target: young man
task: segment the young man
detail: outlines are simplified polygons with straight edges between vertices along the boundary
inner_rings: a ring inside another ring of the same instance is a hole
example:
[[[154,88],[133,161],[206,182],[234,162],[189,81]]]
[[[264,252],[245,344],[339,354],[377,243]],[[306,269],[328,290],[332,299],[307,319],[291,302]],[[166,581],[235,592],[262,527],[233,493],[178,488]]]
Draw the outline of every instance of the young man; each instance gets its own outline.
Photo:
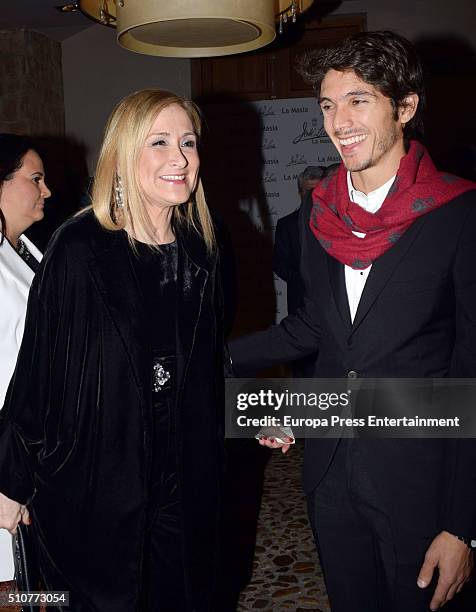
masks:
[[[283,361],[291,361],[318,349],[315,376],[357,378],[476,377],[476,185],[437,171],[424,147],[413,136],[421,125],[421,110],[424,94],[421,64],[410,42],[392,32],[367,32],[351,37],[335,48],[315,51],[306,58],[303,70],[315,85],[327,132],[343,160],[336,171],[321,181],[301,209],[301,269],[306,295],[304,307],[274,327],[234,342],[230,348],[235,370],[242,374]],[[304,483],[310,516],[333,612],[420,612],[437,609],[459,592],[470,575],[476,511],[476,444],[474,440],[412,439],[306,440]],[[261,443],[286,450],[290,447],[269,439]]]

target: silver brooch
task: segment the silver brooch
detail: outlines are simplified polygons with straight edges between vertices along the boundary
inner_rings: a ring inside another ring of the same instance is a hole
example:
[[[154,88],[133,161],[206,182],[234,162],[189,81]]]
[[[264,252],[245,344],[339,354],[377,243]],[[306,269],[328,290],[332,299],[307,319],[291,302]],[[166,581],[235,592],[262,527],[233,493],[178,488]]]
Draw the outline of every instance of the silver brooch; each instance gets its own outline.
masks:
[[[171,377],[170,371],[165,370],[161,364],[159,362],[153,366],[153,392],[160,392],[165,384]]]

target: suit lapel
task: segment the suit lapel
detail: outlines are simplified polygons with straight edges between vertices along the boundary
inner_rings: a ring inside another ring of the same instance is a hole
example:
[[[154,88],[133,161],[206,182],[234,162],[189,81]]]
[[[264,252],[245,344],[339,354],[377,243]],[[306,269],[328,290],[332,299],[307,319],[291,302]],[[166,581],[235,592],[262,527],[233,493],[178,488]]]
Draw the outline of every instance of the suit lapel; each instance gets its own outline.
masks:
[[[379,258],[374,262],[363,291],[352,327],[352,333],[358,328],[368,313],[375,301],[390,279],[395,269],[401,260],[406,254],[416,238],[426,219],[425,215],[413,223],[397,243],[388,250]]]
[[[139,390],[143,389],[147,382],[150,375],[144,349],[149,346],[145,325],[146,318],[139,289],[130,258],[133,256],[124,233],[118,231],[107,235],[109,247],[94,257],[89,263],[89,268],[106,306],[122,339]]]
[[[345,273],[343,264],[333,257],[327,255],[329,278],[335,304],[344,325],[347,330],[350,330],[351,324],[351,319],[348,299],[345,282]]]

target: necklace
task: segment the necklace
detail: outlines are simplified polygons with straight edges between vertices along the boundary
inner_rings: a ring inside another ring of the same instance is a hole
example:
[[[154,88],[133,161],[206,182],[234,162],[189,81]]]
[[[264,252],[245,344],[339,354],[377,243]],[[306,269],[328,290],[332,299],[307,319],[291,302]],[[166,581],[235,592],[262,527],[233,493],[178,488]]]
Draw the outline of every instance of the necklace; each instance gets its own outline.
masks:
[[[19,238],[16,249],[15,249],[20,258],[24,261],[33,272],[37,271],[39,264],[38,260],[34,257],[30,251],[25,243]]]
[[[17,253],[26,261],[30,260],[32,256],[30,252],[24,242],[20,239],[18,239],[18,244],[16,248]]]

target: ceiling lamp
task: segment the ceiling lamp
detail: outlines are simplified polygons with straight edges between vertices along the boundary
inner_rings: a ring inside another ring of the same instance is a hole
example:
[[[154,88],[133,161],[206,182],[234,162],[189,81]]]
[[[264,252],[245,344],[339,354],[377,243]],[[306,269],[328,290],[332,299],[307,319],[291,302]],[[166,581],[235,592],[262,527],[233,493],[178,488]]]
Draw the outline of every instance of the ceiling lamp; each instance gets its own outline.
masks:
[[[79,8],[86,16],[104,25],[112,27],[116,27],[116,0],[79,0]]]
[[[296,16],[312,4],[312,0],[173,0],[79,0],[79,7],[83,13],[102,24],[117,28],[117,38],[120,45],[135,52],[152,55],[190,58],[236,54],[257,49],[270,43],[276,37],[275,20],[279,23],[280,32],[285,22],[296,20]]]
[[[295,23],[298,15],[310,8],[314,0],[276,0],[276,17],[279,23],[278,28],[279,33],[282,34],[284,30],[284,26],[290,21]]]

